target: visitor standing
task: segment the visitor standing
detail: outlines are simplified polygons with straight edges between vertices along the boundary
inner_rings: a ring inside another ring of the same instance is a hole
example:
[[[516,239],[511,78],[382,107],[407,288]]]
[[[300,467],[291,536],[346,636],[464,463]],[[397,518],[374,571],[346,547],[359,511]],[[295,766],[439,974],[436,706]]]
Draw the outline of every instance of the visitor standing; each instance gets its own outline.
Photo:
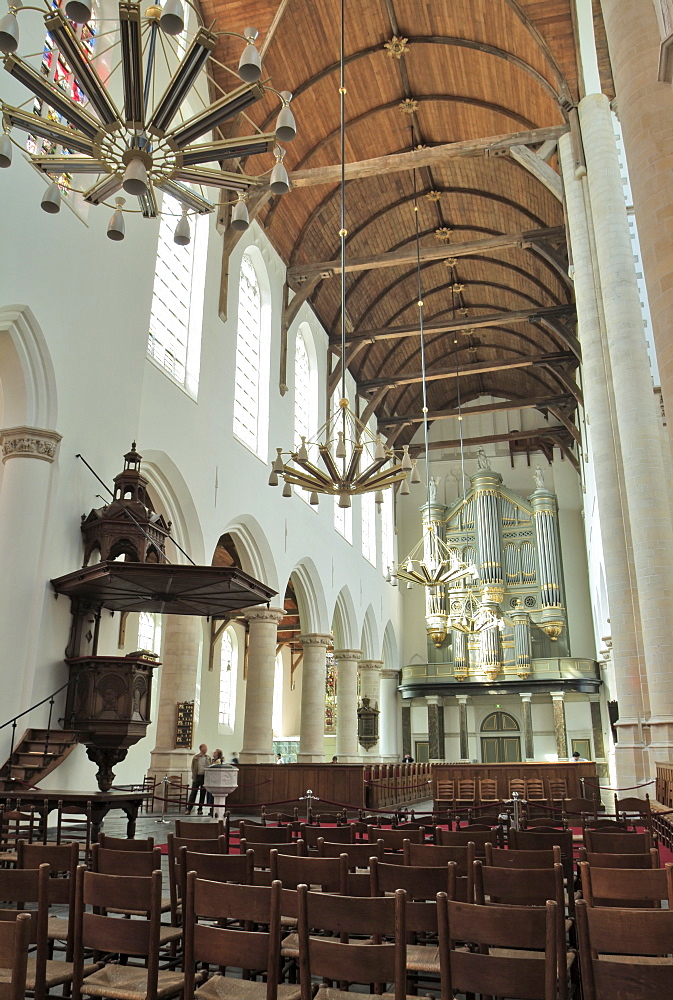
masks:
[[[207,804],[210,797],[205,787],[205,771],[212,761],[207,752],[208,748],[206,744],[201,744],[199,748],[199,753],[192,758],[191,767],[191,772],[192,784],[186,814],[190,814],[195,803],[198,794],[199,798],[198,811],[198,815],[202,815],[204,800]]]

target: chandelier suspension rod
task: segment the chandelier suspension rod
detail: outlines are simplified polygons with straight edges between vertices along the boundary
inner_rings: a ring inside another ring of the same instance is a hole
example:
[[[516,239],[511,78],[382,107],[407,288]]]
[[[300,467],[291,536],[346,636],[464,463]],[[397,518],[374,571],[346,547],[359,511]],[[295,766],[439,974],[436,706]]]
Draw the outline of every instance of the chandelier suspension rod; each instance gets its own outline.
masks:
[[[466,494],[465,485],[465,472],[463,427],[460,386],[459,367],[457,341],[456,335],[454,333],[454,344],[456,347],[456,378],[457,400],[460,448],[461,468],[461,489],[463,498]],[[455,321],[455,301],[454,292],[452,288],[452,317]]]
[[[424,307],[421,268],[419,212],[417,184],[417,170],[413,169],[413,208],[415,220],[416,265],[417,279],[417,299],[419,314],[420,349],[422,384],[422,407],[425,457],[426,497],[428,508],[428,520],[430,524],[430,481],[428,412],[424,326]],[[412,150],[413,148],[413,126],[411,126],[412,136]]]
[[[147,52],[147,61],[144,88],[144,106],[146,116],[149,109],[150,94],[154,61],[157,34],[158,30],[158,21],[153,20],[150,27],[150,35]]]
[[[341,0],[340,7],[340,153],[341,168],[340,189],[340,227],[341,299],[341,393],[342,399],[346,397],[346,286],[345,282],[346,242],[346,193],[345,170],[345,117],[346,111],[345,100],[346,96],[345,75],[345,0]],[[346,424],[345,408],[342,412],[342,427],[345,439]]]

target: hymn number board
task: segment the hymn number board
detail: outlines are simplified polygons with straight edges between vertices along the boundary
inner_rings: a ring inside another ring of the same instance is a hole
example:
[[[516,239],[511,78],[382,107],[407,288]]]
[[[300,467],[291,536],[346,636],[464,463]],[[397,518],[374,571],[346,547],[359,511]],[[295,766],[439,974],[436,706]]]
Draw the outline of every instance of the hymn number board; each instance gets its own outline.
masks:
[[[175,749],[191,749],[193,745],[194,701],[177,702],[176,736],[175,737]]]

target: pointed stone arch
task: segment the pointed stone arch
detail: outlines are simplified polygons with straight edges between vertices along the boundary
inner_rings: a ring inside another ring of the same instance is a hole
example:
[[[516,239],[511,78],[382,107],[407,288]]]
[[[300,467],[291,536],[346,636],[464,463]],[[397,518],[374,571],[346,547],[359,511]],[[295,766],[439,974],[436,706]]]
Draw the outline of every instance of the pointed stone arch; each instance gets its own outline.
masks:
[[[363,623],[361,635],[361,647],[364,659],[377,659],[379,651],[381,647],[375,615],[372,607],[370,604],[366,611]]]
[[[350,649],[357,648],[358,635],[357,628],[357,615],[352,597],[348,588],[344,587],[337,596],[332,617],[332,629],[336,649]]]
[[[17,427],[24,426],[51,430],[55,430],[58,413],[56,382],[54,368],[43,332],[35,316],[27,305],[13,304],[0,308],[0,383],[2,387],[2,411],[0,422],[3,427]]]

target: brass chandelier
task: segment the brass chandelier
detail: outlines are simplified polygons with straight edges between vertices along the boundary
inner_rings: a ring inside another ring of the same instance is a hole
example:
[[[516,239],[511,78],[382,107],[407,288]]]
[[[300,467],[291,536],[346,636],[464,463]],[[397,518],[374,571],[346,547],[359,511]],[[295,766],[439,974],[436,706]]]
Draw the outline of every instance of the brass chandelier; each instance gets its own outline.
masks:
[[[340,148],[341,170],[340,193],[341,333],[341,397],[337,406],[317,432],[313,441],[302,437],[300,446],[285,451],[280,447],[272,464],[269,485],[277,486],[281,477],[284,481],[283,496],[292,497],[292,487],[296,486],[310,492],[310,504],[318,505],[320,494],[338,496],[338,506],[349,509],[353,495],[374,492],[376,504],[383,504],[383,491],[401,482],[400,493],[409,494],[408,478],[413,482],[420,481],[409,454],[408,446],[404,446],[401,458],[363,423],[351,409],[346,393],[346,239],[345,130],[345,3],[341,0],[340,81]],[[317,466],[310,458],[317,451],[323,467]]]
[[[262,67],[254,28],[245,28],[244,35],[207,29],[190,0],[198,25],[190,42],[185,36],[185,18],[181,0],[171,0],[142,9],[139,0],[120,0],[114,27],[100,32],[101,51],[94,50],[91,0],[67,0],[64,11],[46,0],[43,7],[24,6],[18,1],[0,21],[0,46],[6,71],[32,94],[32,106],[16,107],[1,101],[4,134],[0,138],[0,167],[11,166],[13,144],[23,149],[11,133],[22,132],[45,141],[29,156],[34,167],[52,180],[41,202],[46,213],[58,213],[64,189],[78,191],[89,205],[107,204],[115,209],[106,233],[111,240],[124,239],[125,194],[138,198],[138,212],[148,219],[158,216],[157,190],[176,198],[183,210],[173,238],[180,246],[190,242],[189,215],[211,214],[217,206],[201,192],[205,187],[225,190],[237,198],[231,221],[234,228],[245,229],[249,222],[246,200],[250,191],[267,183],[275,195],[290,190],[280,142],[292,141],[296,134],[295,120],[289,105],[292,95],[261,82]],[[210,77],[209,83],[216,96],[212,103],[193,91],[206,65],[219,65],[213,54],[221,35],[233,35],[246,42],[237,68],[241,84],[227,93]],[[270,92],[275,93],[281,104],[274,132],[211,141],[207,136]],[[41,72],[17,53],[19,46],[18,14],[28,10],[42,12],[48,38]],[[269,178],[220,169],[223,160],[273,152],[276,159]],[[191,96],[201,109],[192,114],[183,107]],[[70,94],[62,84],[71,80]],[[118,42],[106,43],[118,33]]]

